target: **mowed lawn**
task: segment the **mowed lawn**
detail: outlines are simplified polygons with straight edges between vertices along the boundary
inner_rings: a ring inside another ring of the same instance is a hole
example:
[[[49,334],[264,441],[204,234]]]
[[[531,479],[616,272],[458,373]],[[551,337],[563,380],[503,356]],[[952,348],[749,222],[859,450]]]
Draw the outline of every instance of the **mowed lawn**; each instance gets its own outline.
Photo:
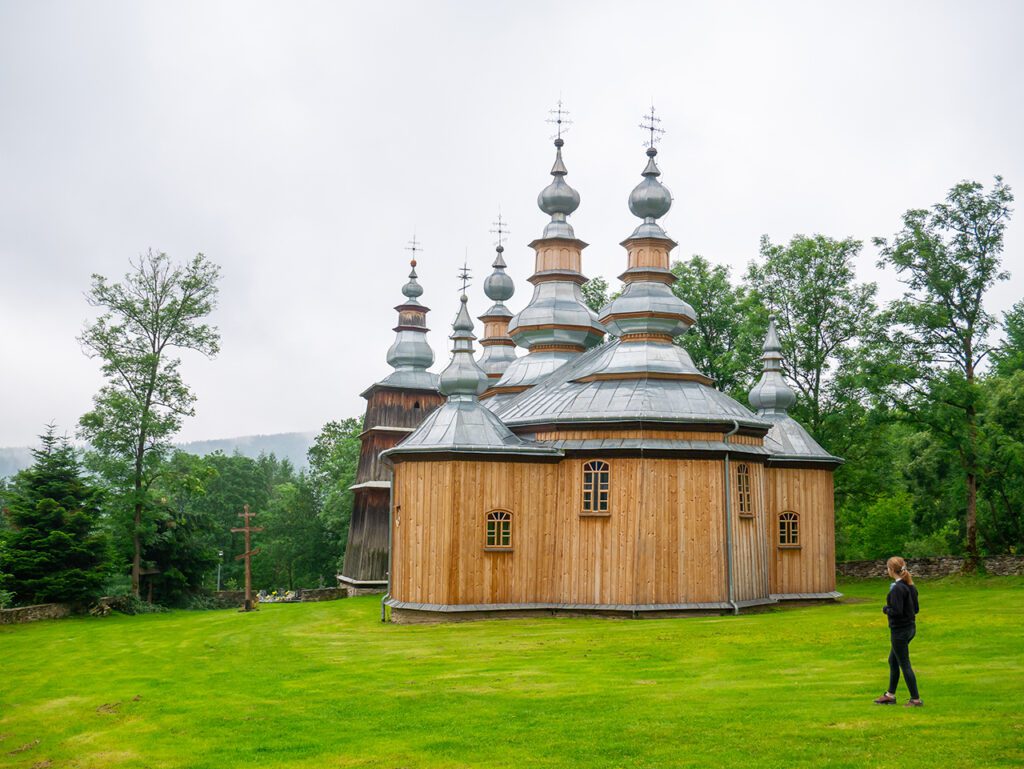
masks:
[[[1024,578],[952,578],[920,582],[922,611],[912,651],[926,708],[880,707],[870,703],[887,686],[887,633],[881,609],[886,581],[846,582],[839,587],[849,598],[839,605],[796,608],[749,615],[632,621],[591,618],[503,620],[424,626],[381,625],[375,597],[314,604],[266,606],[252,615],[221,611],[63,620],[0,628],[0,766],[23,767],[669,767],[1019,767],[1024,765]]]

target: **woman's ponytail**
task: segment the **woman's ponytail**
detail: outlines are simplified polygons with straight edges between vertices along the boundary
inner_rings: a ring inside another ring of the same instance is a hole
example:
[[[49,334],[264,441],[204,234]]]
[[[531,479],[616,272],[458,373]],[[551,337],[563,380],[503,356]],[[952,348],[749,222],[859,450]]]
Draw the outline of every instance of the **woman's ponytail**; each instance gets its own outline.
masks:
[[[908,585],[914,585],[912,576],[906,566],[906,562],[902,557],[894,556],[887,560],[887,568],[889,572],[894,578],[899,580]]]

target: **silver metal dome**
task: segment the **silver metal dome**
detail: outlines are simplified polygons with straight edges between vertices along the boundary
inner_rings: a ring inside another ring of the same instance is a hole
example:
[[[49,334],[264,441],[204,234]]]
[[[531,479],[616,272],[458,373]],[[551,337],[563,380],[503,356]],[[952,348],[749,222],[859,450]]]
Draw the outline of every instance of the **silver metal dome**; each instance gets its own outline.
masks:
[[[572,227],[565,219],[580,206],[580,194],[563,179],[568,173],[562,158],[561,149],[565,141],[559,138],[555,140],[556,158],[550,174],[554,177],[552,182],[539,193],[537,202],[540,209],[545,213],[551,216],[551,220],[546,226],[543,234],[544,238],[560,237],[574,239],[575,235]]]
[[[474,358],[473,340],[477,338],[472,332],[474,325],[467,308],[468,297],[464,294],[460,298],[461,304],[460,309],[453,324],[453,333],[450,337],[454,342],[451,361],[440,376],[440,391],[451,398],[474,398],[488,386],[488,376],[479,366]]]
[[[511,277],[505,273],[506,264],[503,258],[504,246],[498,245],[496,249],[497,254],[492,266],[495,271],[484,280],[484,291],[486,296],[493,301],[502,302],[509,300],[514,294],[515,288]]]
[[[796,395],[786,382],[782,374],[781,344],[778,336],[775,318],[771,318],[763,347],[763,372],[760,379],[751,390],[748,400],[752,407],[759,412],[785,414],[797,401]]]
[[[634,188],[629,197],[629,208],[632,213],[643,220],[630,237],[657,237],[664,238],[668,236],[655,220],[667,214],[671,207],[672,201],[671,192],[656,179],[660,174],[654,159],[657,153],[655,147],[650,147],[646,153],[649,159],[646,167],[642,174],[644,180]]]

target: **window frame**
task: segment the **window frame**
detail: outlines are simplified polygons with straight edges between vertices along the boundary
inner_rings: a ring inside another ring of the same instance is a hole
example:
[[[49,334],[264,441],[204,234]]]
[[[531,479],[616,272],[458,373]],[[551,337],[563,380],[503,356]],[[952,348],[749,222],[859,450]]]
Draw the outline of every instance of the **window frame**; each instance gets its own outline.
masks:
[[[484,551],[489,552],[510,552],[514,550],[512,525],[513,515],[510,511],[503,509],[494,509],[486,513],[484,521]]]
[[[745,518],[749,519],[754,518],[756,514],[754,509],[753,500],[750,465],[745,462],[736,464],[737,511],[739,518]]]
[[[777,517],[776,540],[778,549],[801,549],[800,536],[800,514],[791,510],[787,510],[779,513]]]
[[[604,460],[597,459],[584,461],[582,470],[580,517],[607,517],[611,516],[610,505],[610,463]]]

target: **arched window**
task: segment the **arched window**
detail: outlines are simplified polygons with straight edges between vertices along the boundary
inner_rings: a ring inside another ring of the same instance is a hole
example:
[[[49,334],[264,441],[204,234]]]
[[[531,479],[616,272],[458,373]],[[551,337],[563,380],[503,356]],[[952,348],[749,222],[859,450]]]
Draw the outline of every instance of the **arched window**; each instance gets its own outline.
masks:
[[[779,514],[779,533],[778,544],[781,546],[799,546],[799,515],[794,512],[788,511]]]
[[[591,461],[583,464],[582,513],[596,514],[607,513],[609,509],[609,481],[610,475],[608,463],[601,461]]]
[[[512,516],[510,512],[498,510],[487,513],[486,520],[486,530],[485,547],[489,549],[512,549]]]
[[[750,469],[748,464],[741,463],[736,466],[737,482],[737,507],[739,516],[752,517],[754,514],[751,489]]]

